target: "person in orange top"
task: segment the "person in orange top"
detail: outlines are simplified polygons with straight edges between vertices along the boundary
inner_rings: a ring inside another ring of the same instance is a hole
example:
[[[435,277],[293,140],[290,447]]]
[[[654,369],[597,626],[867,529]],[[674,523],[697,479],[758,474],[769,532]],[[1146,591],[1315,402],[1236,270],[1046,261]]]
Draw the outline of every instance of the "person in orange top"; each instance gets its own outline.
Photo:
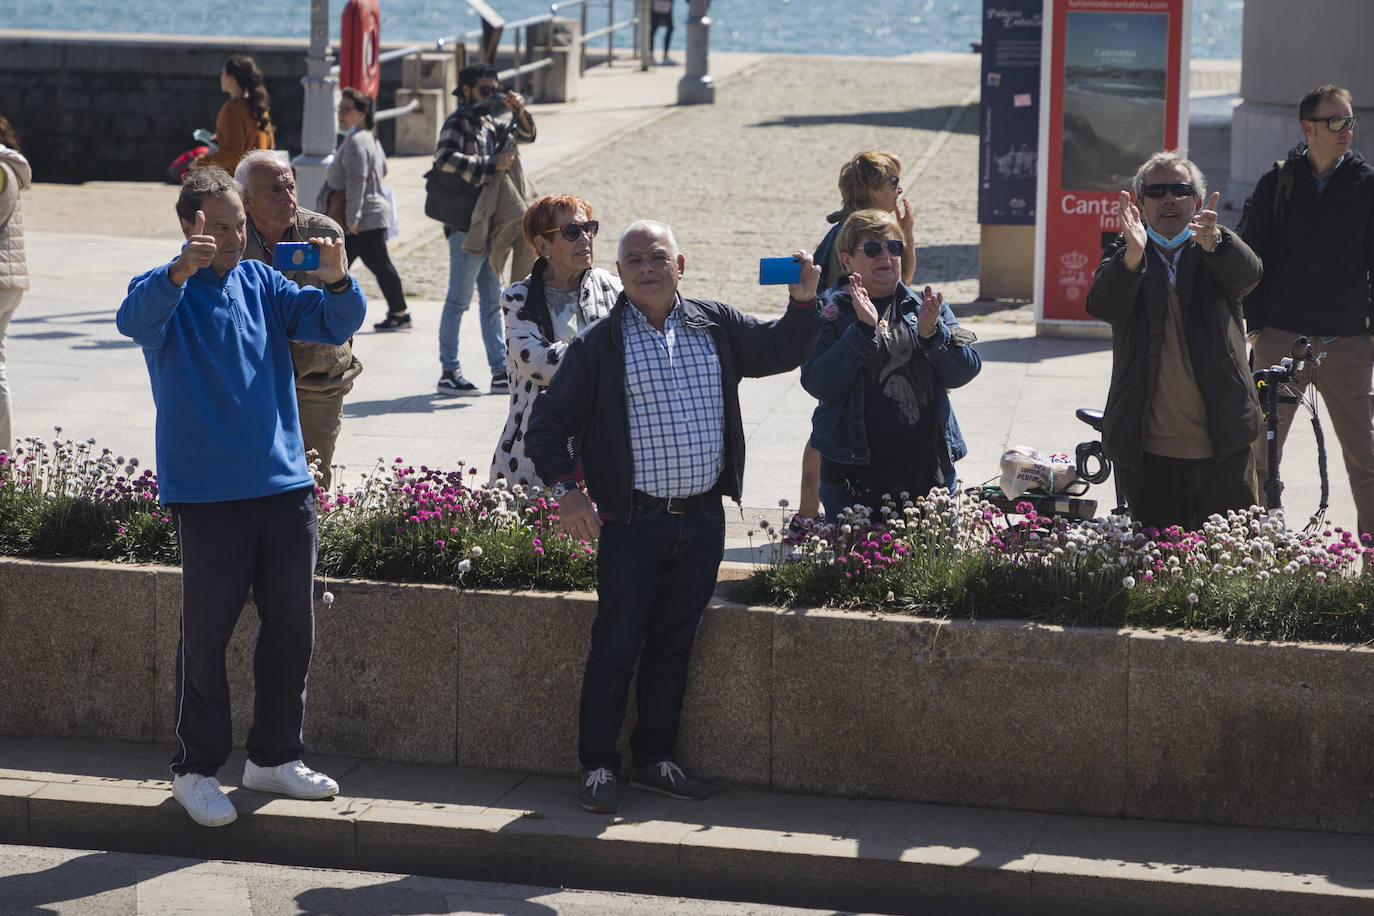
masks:
[[[270,97],[263,84],[263,75],[250,56],[236,55],[228,58],[221,73],[221,87],[231,98],[221,108],[217,116],[215,138],[219,150],[197,157],[194,167],[216,165],[233,174],[239,161],[252,149],[273,149],[275,142],[274,130],[270,118]]]

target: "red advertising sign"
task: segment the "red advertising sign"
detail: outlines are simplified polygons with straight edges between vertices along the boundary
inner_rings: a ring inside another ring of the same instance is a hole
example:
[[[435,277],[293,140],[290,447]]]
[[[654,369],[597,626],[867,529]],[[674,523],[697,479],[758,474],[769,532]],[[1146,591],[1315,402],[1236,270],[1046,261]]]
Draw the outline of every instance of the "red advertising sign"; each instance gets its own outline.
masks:
[[[1137,168],[1155,152],[1187,145],[1187,49],[1190,0],[1046,0],[1042,48],[1040,162],[1037,215],[1036,306],[1038,324],[1067,326],[1095,321],[1084,311],[1087,292],[1103,248],[1117,233],[1118,192],[1129,189]]]

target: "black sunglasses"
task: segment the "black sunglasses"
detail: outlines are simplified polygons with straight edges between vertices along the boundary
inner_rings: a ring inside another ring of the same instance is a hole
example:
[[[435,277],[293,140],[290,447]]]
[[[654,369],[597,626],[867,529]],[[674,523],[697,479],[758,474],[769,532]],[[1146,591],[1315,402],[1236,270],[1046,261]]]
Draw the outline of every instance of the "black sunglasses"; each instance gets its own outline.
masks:
[[[894,257],[901,257],[904,250],[904,244],[901,240],[889,239],[884,241],[871,240],[864,243],[861,247],[863,254],[870,259],[877,257],[884,247]]]
[[[1168,191],[1174,198],[1194,197],[1198,195],[1194,187],[1190,183],[1178,182],[1179,183],[1155,184],[1147,185],[1142,188],[1143,196],[1154,199],[1162,198]]]
[[[576,241],[585,229],[590,238],[595,238],[599,229],[599,220],[589,220],[583,223],[571,222],[559,227],[543,230],[541,234],[551,234],[561,232],[563,239],[570,241]]]
[[[1302,120],[1312,123],[1324,123],[1330,131],[1338,133],[1346,129],[1353,129],[1355,127],[1357,119],[1353,116],[1335,116],[1327,118],[1306,118]]]
[[[499,86],[487,85],[475,86],[475,89],[480,99],[486,99],[501,91]]]

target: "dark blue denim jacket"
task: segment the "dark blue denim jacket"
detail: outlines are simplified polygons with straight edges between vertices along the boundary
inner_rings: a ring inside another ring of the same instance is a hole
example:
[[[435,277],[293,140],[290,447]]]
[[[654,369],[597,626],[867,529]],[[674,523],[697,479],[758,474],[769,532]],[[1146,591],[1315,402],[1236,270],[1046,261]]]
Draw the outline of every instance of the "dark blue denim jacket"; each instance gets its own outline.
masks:
[[[878,348],[875,331],[857,320],[846,285],[828,291],[823,297],[821,330],[813,353],[802,365],[801,380],[804,389],[820,401],[813,414],[810,445],[828,460],[849,464],[869,464],[870,456],[864,424],[864,360]],[[949,305],[942,305],[936,332],[930,339],[922,339],[915,331],[922,295],[900,283],[897,290],[899,314],[911,327],[920,349],[932,366],[941,428],[944,432],[948,456],[947,470],[968,452],[950,404],[948,389],[963,386],[981,370],[981,358],[970,345],[974,335],[959,326]]]

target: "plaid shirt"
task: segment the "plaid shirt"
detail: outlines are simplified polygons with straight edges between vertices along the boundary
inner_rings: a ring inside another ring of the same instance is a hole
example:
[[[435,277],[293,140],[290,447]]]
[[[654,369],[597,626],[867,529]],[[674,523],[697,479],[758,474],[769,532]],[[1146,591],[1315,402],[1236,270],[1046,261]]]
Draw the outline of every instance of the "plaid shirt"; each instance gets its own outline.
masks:
[[[625,376],[627,411],[634,471],[634,488],[657,497],[686,497],[709,491],[716,483],[724,467],[724,410],[719,359],[709,329],[691,329],[684,324],[679,301],[667,318],[663,334],[658,333],[636,307],[625,307],[622,319],[626,363]]]
[[[456,173],[470,184],[480,187],[490,175],[495,174],[496,137],[499,126],[491,114],[479,113],[461,104],[443,123],[434,158],[434,168]],[[530,125],[528,132],[521,126],[519,119],[513,119],[514,129],[512,135],[518,143],[528,143],[535,139],[534,121],[527,109],[525,113]]]

